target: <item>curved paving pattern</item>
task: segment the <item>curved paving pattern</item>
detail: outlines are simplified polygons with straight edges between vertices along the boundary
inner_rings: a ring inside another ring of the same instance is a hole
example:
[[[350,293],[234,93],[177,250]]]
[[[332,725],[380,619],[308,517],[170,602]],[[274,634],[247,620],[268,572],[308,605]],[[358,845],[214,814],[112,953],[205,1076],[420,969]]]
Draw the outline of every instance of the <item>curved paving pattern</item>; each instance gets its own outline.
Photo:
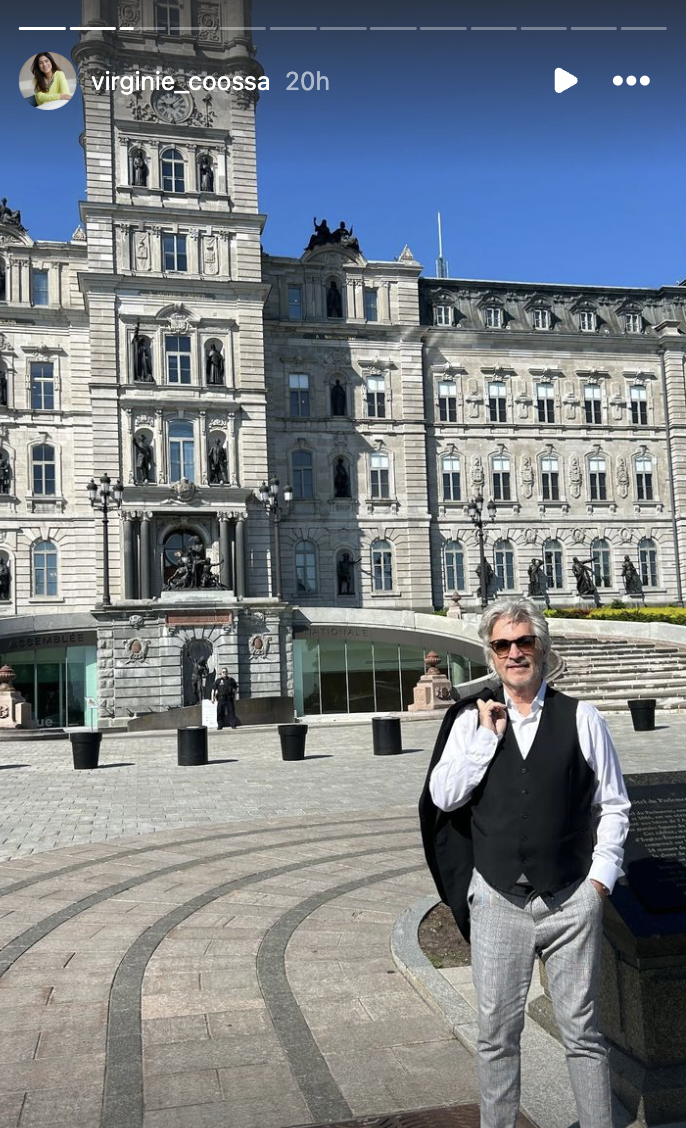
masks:
[[[34,857],[30,877],[2,884],[0,928],[6,941],[0,981],[1,1125],[23,1128],[220,1128],[267,1128],[475,1101],[474,1063],[396,970],[389,952],[390,931],[401,909],[428,888],[413,813],[277,821],[270,826],[206,828],[100,847],[101,855],[55,867],[56,852],[42,874]]]

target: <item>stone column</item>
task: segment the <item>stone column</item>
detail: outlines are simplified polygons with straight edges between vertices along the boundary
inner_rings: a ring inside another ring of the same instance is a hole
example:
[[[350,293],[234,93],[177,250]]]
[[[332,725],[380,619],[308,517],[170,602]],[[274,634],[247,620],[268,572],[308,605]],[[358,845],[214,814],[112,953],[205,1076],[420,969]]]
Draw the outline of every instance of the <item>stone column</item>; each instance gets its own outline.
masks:
[[[233,545],[233,540],[230,515],[222,512],[218,515],[219,525],[219,537],[220,559],[221,563],[219,576],[220,582],[227,588],[233,591],[233,563],[232,559]]]
[[[239,475],[238,442],[237,411],[229,411],[228,415],[227,436],[227,454],[229,483],[233,486],[240,485]]]
[[[151,549],[151,514],[143,512],[140,527],[139,575],[139,598],[144,599],[150,599],[151,595],[150,575],[151,569],[150,553]]]
[[[124,571],[124,599],[137,599],[136,571],[137,527],[137,519],[135,515],[126,513],[122,515],[123,527]]]
[[[246,594],[245,540],[245,519],[243,515],[239,515],[236,521],[235,528],[235,595],[239,598],[245,598]]]
[[[208,459],[206,421],[206,412],[201,410],[198,414],[198,455],[200,463],[200,471],[198,481],[204,485],[208,485]],[[201,382],[204,382],[204,370],[201,375]],[[203,351],[203,365],[204,363],[204,349]]]

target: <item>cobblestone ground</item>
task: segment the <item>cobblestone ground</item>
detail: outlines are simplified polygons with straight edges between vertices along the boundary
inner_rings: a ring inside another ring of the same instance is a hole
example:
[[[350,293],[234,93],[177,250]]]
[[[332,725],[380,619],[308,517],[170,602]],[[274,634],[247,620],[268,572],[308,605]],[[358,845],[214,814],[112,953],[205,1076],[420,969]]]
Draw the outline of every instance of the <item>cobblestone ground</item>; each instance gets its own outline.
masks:
[[[439,722],[416,721],[403,725],[404,756],[373,757],[370,726],[310,727],[305,762],[281,762],[275,731],[237,731],[211,737],[208,767],[178,768],[174,736],[107,737],[95,772],[73,772],[68,742],[0,744],[1,821],[0,914],[0,1128],[273,1128],[445,1105],[474,1108],[476,1092],[474,1062],[396,969],[388,950],[391,929],[401,910],[432,890],[418,843],[416,801]],[[628,719],[612,720],[625,771],[683,768],[686,718],[674,717],[655,733],[633,734]]]

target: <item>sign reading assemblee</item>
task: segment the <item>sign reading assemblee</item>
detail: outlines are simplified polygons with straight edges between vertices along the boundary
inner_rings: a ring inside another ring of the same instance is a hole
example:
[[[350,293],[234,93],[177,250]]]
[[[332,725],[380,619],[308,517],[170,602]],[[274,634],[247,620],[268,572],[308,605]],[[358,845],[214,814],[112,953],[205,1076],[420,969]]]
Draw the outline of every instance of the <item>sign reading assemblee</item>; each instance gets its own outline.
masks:
[[[0,650],[4,654],[11,652],[41,648],[74,645],[86,645],[96,643],[96,632],[57,632],[24,636],[19,636],[0,641]]]
[[[170,91],[184,89],[176,86],[176,81],[173,76],[165,75],[158,69],[154,74],[141,72],[137,70],[129,74],[118,74],[107,70],[98,76],[91,76],[92,85],[97,93],[119,89],[126,94],[146,90],[161,90]],[[188,77],[186,89],[192,91],[202,90],[239,91],[262,91],[270,89],[268,77],[264,75],[260,77],[238,73],[227,75],[192,75]]]

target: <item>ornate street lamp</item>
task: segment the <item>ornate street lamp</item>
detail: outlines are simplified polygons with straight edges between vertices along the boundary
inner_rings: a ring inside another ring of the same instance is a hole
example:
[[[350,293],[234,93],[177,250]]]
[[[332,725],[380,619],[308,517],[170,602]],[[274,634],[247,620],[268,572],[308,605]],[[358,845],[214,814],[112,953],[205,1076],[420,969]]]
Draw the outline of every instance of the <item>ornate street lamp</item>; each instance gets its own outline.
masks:
[[[87,485],[87,490],[91,506],[94,510],[101,511],[103,518],[103,597],[102,602],[104,606],[111,606],[109,579],[109,552],[108,513],[113,506],[119,509],[122,503],[124,489],[120,479],[112,486],[110,477],[106,473],[101,476],[99,487],[93,477]]]
[[[480,494],[469,502],[468,511],[471,520],[477,531],[480,562],[479,568],[480,576],[480,594],[482,611],[486,608],[488,601],[488,588],[487,565],[484,547],[485,538],[483,516],[483,498]],[[497,507],[491,498],[486,507],[490,522],[495,522]]]
[[[281,493],[278,479],[273,477],[268,484],[264,481],[256,491],[256,495],[265,508],[274,527],[274,563],[272,585],[272,593],[275,598],[282,599],[281,551],[280,543],[280,524],[284,510],[281,504],[282,499],[287,512],[293,499],[293,491],[290,485],[286,485]]]

